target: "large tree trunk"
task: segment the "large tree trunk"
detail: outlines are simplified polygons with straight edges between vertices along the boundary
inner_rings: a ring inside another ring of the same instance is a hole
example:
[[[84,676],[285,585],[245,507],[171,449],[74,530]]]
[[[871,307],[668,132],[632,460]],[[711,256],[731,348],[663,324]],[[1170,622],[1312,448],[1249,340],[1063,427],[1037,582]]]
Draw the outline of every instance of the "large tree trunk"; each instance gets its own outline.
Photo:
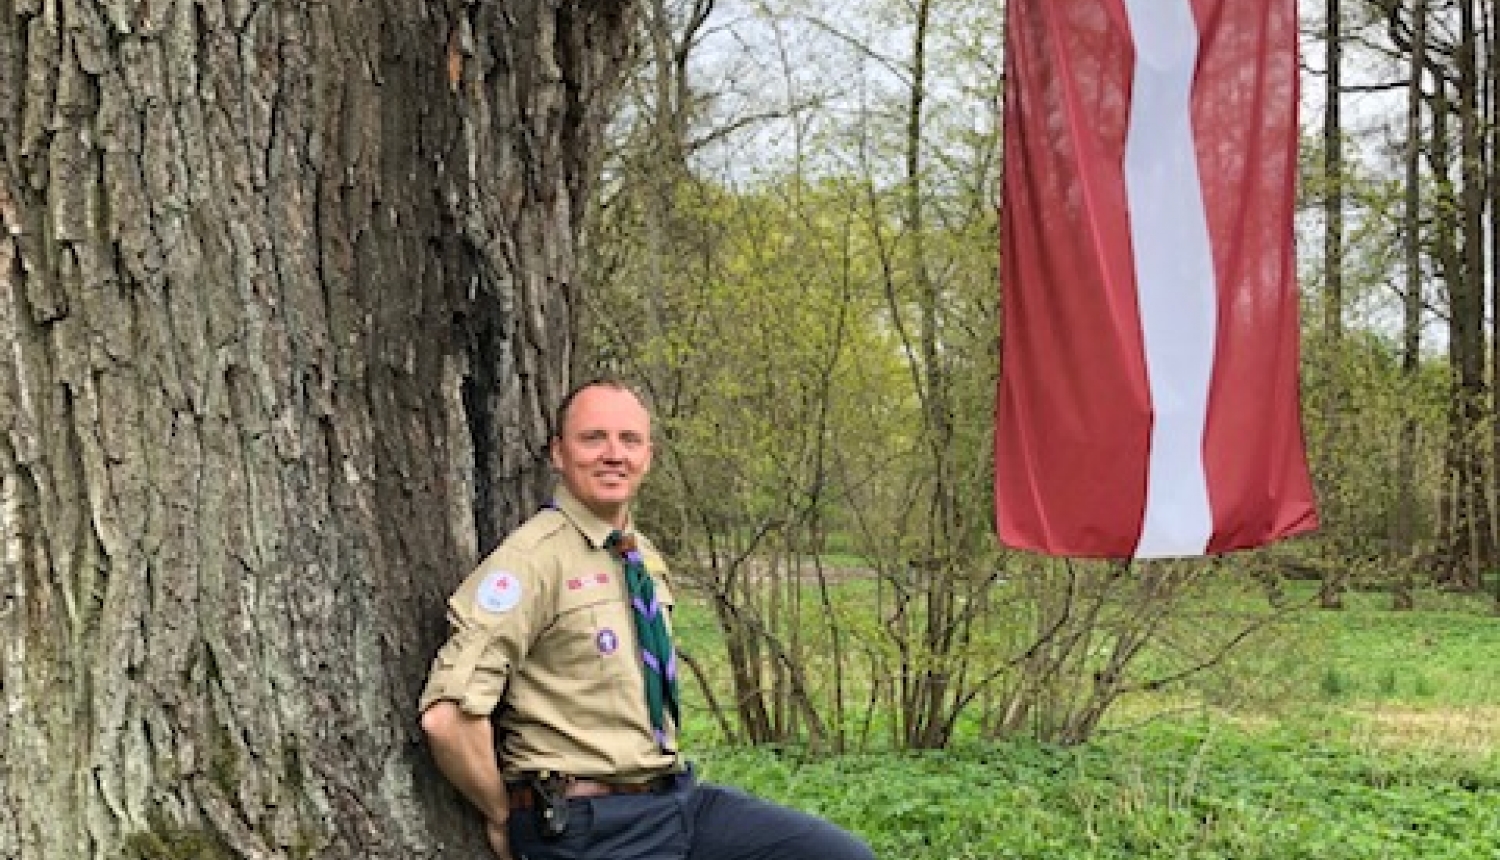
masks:
[[[568,380],[574,241],[604,112],[623,54],[628,4],[609,2],[145,3],[11,0],[0,5],[0,412],[0,859],[478,857],[478,828],[429,765],[415,730],[414,699],[443,628],[442,600],[482,550],[541,497],[549,414]]]

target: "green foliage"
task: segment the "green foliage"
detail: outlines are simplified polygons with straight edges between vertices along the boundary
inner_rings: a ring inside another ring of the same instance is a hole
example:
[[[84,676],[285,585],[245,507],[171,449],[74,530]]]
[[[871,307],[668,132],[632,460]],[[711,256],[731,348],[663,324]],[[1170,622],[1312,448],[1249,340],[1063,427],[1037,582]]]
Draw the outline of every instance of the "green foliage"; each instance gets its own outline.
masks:
[[[1326,638],[1319,660],[1323,673],[1339,677],[1339,697],[1370,705],[1417,707],[1438,705],[1461,708],[1488,706],[1500,703],[1500,674],[1492,671],[1500,651],[1500,625],[1496,625],[1487,601],[1428,590],[1421,593],[1416,612],[1387,612],[1387,596],[1365,591],[1350,594],[1345,612],[1313,615],[1307,624]],[[1304,692],[1293,691],[1294,697],[1313,698]]]
[[[878,566],[835,572],[827,583],[806,582],[798,586],[803,595],[782,605],[778,623],[797,630],[806,692],[819,703],[846,696],[843,710],[830,709],[830,726],[849,748],[909,743],[899,710],[905,690],[895,678],[941,674],[960,660],[983,685],[975,683],[944,739],[1022,734],[1073,743],[1085,739],[1112,708],[1123,707],[1129,719],[1145,718],[1160,705],[1261,706],[1276,701],[1317,643],[1308,643],[1282,619],[1286,612],[1268,605],[1260,587],[1238,569],[1199,564],[1147,564],[1127,572],[1105,564],[1045,564],[1013,556],[997,561],[999,578],[970,584],[953,598],[955,611],[970,618],[961,640],[946,651],[928,645],[933,627],[924,615],[900,611],[900,591],[920,582],[906,571]],[[734,697],[721,636],[700,586],[681,590],[676,614],[680,641],[706,673],[716,702]],[[902,636],[892,635],[891,625],[903,624]]]
[[[673,56],[654,56],[636,80],[589,227],[580,362],[625,372],[647,385],[659,418],[658,460],[638,513],[674,558],[680,582],[708,600],[704,624],[721,638],[696,652],[729,716],[761,741],[806,738],[831,726],[834,747],[890,732],[918,744],[941,744],[957,734],[1032,733],[1077,740],[1117,704],[1135,714],[1139,688],[1163,685],[1184,703],[1265,705],[1301,674],[1298,655],[1273,655],[1286,630],[1263,605],[1242,601],[1228,609],[1198,602],[1204,569],[1162,575],[1169,587],[1140,594],[1095,567],[1063,568],[1012,560],[993,545],[991,448],[998,332],[995,187],[1000,153],[993,112],[1002,85],[994,4],[866,4],[857,20],[878,23],[866,44],[821,6],[799,2],[759,5],[742,20],[847,34],[855,71],[876,55],[897,66],[916,57],[917,12],[932,11],[924,64],[910,63],[911,76],[864,78],[857,105],[813,82],[825,63],[776,38],[777,52],[743,64],[789,86],[750,146],[736,127],[703,128],[727,107],[686,77]],[[1342,142],[1347,156],[1338,176],[1322,176],[1321,140],[1309,135],[1300,173],[1309,208],[1337,190],[1347,216],[1335,315],[1318,305],[1335,297],[1322,262],[1309,255],[1303,378],[1309,443],[1324,527],[1293,551],[1338,588],[1406,588],[1438,544],[1449,402],[1447,369],[1430,344],[1416,372],[1406,371],[1392,287],[1404,284],[1399,231],[1405,184],[1366,162],[1357,134]],[[1339,703],[1372,688],[1388,698],[1441,690],[1442,677],[1393,669],[1371,680],[1343,666],[1325,666],[1311,682],[1320,702]],[[718,172],[696,144],[725,142],[733,168]],[[829,566],[863,568],[853,584],[829,573]],[[781,134],[785,161],[760,145]],[[1011,587],[993,586],[1000,568]]]
[[[699,183],[675,186],[675,206],[656,215],[669,231],[653,254],[623,248],[604,294],[615,313],[600,316],[591,337],[600,362],[620,365],[646,385],[654,401],[660,438],[655,479],[646,488],[639,516],[669,538],[680,576],[713,596],[738,669],[722,700],[738,702],[741,720],[776,723],[782,735],[823,722],[841,732],[846,708],[867,698],[843,681],[872,669],[851,664],[845,644],[883,653],[904,648],[885,668],[962,676],[950,635],[903,627],[883,628],[832,603],[827,591],[799,587],[819,578],[833,540],[842,556],[869,560],[877,575],[903,582],[920,563],[926,580],[894,589],[902,616],[929,618],[923,606],[960,607],[993,564],[988,497],[995,340],[994,217],[990,208],[935,198],[926,205],[953,210],[944,227],[923,232],[923,265],[942,271],[931,294],[915,287],[899,193],[854,178],[811,183],[792,177],[743,193]],[[757,737],[773,729],[750,726]]]
[[[1357,748],[1282,729],[1259,733],[1157,723],[1149,729],[1075,749],[1052,748],[1022,741],[937,752],[801,760],[772,750],[716,750],[702,759],[705,775],[832,818],[870,840],[878,856],[922,858],[1168,858],[1367,858],[1488,857],[1500,834],[1494,804],[1500,792],[1500,777],[1478,763],[1428,757],[1375,757]]]
[[[1418,613],[1389,613],[1373,598],[1355,597],[1344,613],[1299,612],[1283,643],[1298,650],[1293,659],[1277,660],[1271,648],[1258,651],[1266,664],[1290,674],[1274,713],[1254,703],[1234,713],[1204,709],[1127,728],[1117,719],[1113,730],[1085,745],[1063,748],[1020,739],[991,743],[968,741],[949,750],[827,757],[774,748],[709,748],[696,756],[705,775],[832,818],[870,840],[878,856],[934,860],[993,858],[1092,860],[1107,858],[1191,858],[1195,860],[1491,858],[1500,838],[1500,735],[1494,728],[1500,692],[1492,667],[1500,660],[1500,631],[1479,605],[1425,592]],[[1452,728],[1410,733],[1389,717],[1425,713],[1472,718],[1486,733],[1481,743]],[[1327,685],[1337,684],[1336,701],[1328,698]]]
[[[1398,348],[1389,340],[1368,332],[1352,332],[1334,348],[1318,337],[1307,341],[1304,379],[1309,450],[1325,524],[1314,540],[1342,567],[1350,567],[1365,559],[1391,559],[1397,552],[1389,544],[1398,505],[1415,503],[1417,537],[1434,537],[1438,490],[1442,485],[1443,455],[1450,397],[1446,366],[1435,362],[1425,365],[1413,378],[1402,375]],[[1412,502],[1404,502],[1396,471],[1404,427],[1411,422],[1415,478]]]
[[[638,514],[658,532],[668,534],[679,575],[708,595],[733,670],[724,696],[746,733],[761,740],[814,737],[842,746],[855,709],[895,699],[912,743],[944,743],[949,717],[967,698],[968,608],[980,602],[995,563],[989,497],[998,296],[994,194],[999,140],[990,118],[1001,82],[991,66],[1000,37],[987,4],[921,6],[881,3],[860,10],[864,20],[883,20],[880,54],[908,58],[924,73],[867,91],[831,124],[810,91],[795,96],[789,139],[810,156],[763,170],[747,164],[711,179],[704,161],[683,157],[691,141],[680,124],[650,125],[650,110],[626,124],[643,136],[612,154],[607,198],[591,212],[591,283],[600,285],[584,321],[586,362],[623,370],[645,383],[654,398],[662,445]],[[826,586],[829,543],[837,535],[841,556],[863,559],[884,588],[871,615],[849,612]],[[663,78],[679,67],[659,55],[630,86],[642,104],[662,109]],[[822,20],[828,11],[814,4],[772,5],[746,13],[771,25]],[[797,90],[807,85],[794,52],[773,58]],[[920,51],[948,59],[945,64],[915,62]],[[920,102],[907,87],[944,95]],[[862,48],[851,55],[857,67],[872,56]],[[817,29],[842,30],[843,16]]]

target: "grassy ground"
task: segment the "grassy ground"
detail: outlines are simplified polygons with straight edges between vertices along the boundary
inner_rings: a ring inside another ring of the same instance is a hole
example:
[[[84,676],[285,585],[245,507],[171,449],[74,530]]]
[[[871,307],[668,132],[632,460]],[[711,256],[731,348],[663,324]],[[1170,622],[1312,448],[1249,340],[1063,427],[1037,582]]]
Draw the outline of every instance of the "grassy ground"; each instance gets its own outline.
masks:
[[[971,743],[942,753],[865,755],[808,760],[791,751],[698,747],[693,753],[707,777],[827,815],[868,838],[880,857],[918,860],[1124,858],[1383,860],[1399,858],[1500,858],[1500,620],[1489,613],[1489,603],[1427,595],[1417,613],[1390,613],[1379,595],[1353,595],[1344,613],[1305,612],[1278,642],[1264,645],[1263,661],[1281,675],[1274,698],[1119,728],[1078,749],[1051,748],[1027,742]],[[1135,717],[1152,702],[1133,702],[1123,709]]]

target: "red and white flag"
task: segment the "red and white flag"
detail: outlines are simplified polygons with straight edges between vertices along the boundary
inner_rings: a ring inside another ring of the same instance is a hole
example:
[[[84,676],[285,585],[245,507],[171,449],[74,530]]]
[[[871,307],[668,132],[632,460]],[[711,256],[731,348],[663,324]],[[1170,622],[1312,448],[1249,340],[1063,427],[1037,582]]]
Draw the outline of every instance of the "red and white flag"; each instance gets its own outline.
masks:
[[[1257,546],[1318,526],[1300,419],[1298,298],[1292,233],[1298,138],[1297,10],[1295,0],[1008,0],[1002,230],[1003,344],[995,443],[997,528],[1003,544],[1057,555],[1116,558],[1194,556]]]

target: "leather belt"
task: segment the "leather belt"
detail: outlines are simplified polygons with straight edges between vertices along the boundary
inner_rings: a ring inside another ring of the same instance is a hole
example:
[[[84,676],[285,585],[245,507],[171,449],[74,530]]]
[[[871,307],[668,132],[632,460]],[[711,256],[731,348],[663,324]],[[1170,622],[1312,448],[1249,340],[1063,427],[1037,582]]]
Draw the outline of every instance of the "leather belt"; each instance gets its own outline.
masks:
[[[641,782],[611,782],[582,778],[570,778],[565,785],[564,794],[565,798],[594,798],[618,795],[634,795],[665,792],[672,786],[674,779],[672,775],[663,775]],[[514,783],[507,786],[510,809],[515,810],[531,809],[536,806],[538,801],[537,795],[530,785],[522,783]]]

